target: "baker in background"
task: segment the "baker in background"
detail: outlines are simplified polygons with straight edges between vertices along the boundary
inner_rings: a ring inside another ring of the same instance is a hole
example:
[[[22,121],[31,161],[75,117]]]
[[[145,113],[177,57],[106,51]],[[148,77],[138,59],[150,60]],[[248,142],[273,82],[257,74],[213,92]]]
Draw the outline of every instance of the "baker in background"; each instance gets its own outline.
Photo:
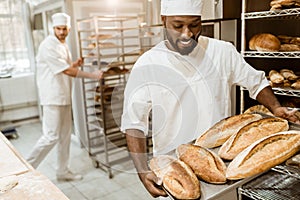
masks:
[[[180,144],[189,143],[197,138],[215,123],[231,115],[231,90],[232,86],[238,85],[246,88],[249,92],[250,97],[267,107],[276,116],[288,119],[293,122],[299,122],[298,118],[294,115],[295,111],[288,111],[286,107],[282,107],[271,89],[263,71],[256,70],[247,63],[231,43],[201,36],[201,13],[204,0],[161,0],[161,18],[163,23],[166,40],[161,42],[145,53],[138,59],[133,68],[126,86],[121,128],[126,134],[128,147],[140,179],[148,191],[153,197],[166,196],[166,194],[159,186],[162,182],[148,169],[146,147],[146,138],[149,133],[148,115],[152,112],[152,129],[153,151],[154,156],[167,153],[177,148]]]
[[[54,34],[51,34],[40,44],[37,57],[37,82],[39,97],[43,115],[42,120],[42,126],[43,134],[34,146],[32,151],[27,158],[27,161],[36,169],[40,163],[54,146],[58,143],[57,150],[57,169],[56,174],[58,180],[69,181],[82,179],[82,175],[73,173],[69,170],[69,156],[72,125],[71,97],[72,83],[72,77],[85,78],[100,79],[102,75],[101,71],[97,70],[93,72],[85,72],[80,70],[79,67],[83,64],[83,60],[79,57],[74,63],[72,60],[71,54],[66,43],[66,38],[70,31],[71,25],[70,16],[64,13],[57,13],[52,16],[52,19]]]

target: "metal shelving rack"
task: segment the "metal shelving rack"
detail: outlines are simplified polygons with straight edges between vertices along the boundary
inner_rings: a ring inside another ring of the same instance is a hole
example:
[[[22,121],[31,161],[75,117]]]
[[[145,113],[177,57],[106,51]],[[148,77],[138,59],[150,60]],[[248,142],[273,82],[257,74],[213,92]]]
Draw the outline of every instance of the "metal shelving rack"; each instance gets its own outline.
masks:
[[[300,58],[300,51],[282,52],[265,52],[251,51],[247,51],[246,44],[247,43],[246,38],[246,20],[253,20],[267,18],[278,18],[283,17],[287,19],[294,18],[299,18],[300,14],[300,8],[289,9],[279,10],[268,11],[252,12],[247,12],[247,0],[243,0],[242,2],[241,25],[242,29],[241,36],[241,54],[246,58],[255,58],[270,59],[274,58],[291,59]],[[287,88],[273,88],[274,93],[278,95],[300,97],[300,91],[295,90]],[[245,88],[240,87],[240,114],[245,110],[244,100],[245,96],[244,97]]]
[[[257,200],[282,200],[286,199],[293,200],[300,199],[300,169],[282,164],[275,167],[252,180],[242,185],[238,189],[238,198],[241,200],[246,197]],[[246,58],[253,58],[270,59],[274,58],[291,59],[300,58],[300,51],[286,52],[267,52],[247,51],[246,46],[246,20],[256,20],[268,18],[272,19],[275,18],[283,18],[287,20],[292,19],[299,19],[300,13],[300,8],[290,9],[269,11],[251,12],[247,12],[247,0],[242,0],[242,12],[241,16],[242,20],[242,35],[241,54]],[[300,90],[295,90],[288,88],[273,88],[274,93],[277,95],[296,97],[300,97]],[[244,93],[245,89],[241,87],[241,103],[240,107],[242,113],[244,109]],[[296,129],[299,129],[298,125]]]
[[[95,16],[88,18],[77,20],[80,53],[84,60],[83,71],[92,71],[98,69],[105,71],[103,78],[99,81],[95,81],[86,79],[82,79],[82,84],[84,95],[85,116],[87,133],[86,140],[86,147],[95,167],[104,169],[112,179],[112,166],[129,159],[125,137],[120,130],[120,120],[122,112],[123,98],[123,94],[129,71],[137,59],[140,55],[139,28],[138,30],[139,16]]]
[[[85,120],[87,135],[83,144],[87,149],[95,168],[101,168],[107,172],[110,178],[112,178],[112,167],[121,162],[130,160],[125,136],[120,130],[121,117],[123,108],[123,95],[126,83],[131,69],[138,57],[156,43],[162,32],[159,25],[140,27],[141,16],[95,16],[93,17],[77,20],[80,55],[84,58],[84,64],[82,68],[83,71],[92,71],[96,69],[100,69],[105,71],[103,78],[99,81],[84,79],[82,81],[83,96],[84,102]],[[151,31],[151,35],[147,34],[149,31]]]

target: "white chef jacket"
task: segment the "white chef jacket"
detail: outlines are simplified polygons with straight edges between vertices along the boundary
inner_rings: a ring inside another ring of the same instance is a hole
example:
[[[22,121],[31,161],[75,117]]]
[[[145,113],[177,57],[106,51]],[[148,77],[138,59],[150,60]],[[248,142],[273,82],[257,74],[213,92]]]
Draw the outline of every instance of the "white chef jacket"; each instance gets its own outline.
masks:
[[[152,129],[153,151],[154,155],[167,153],[182,144],[190,142],[197,138],[218,121],[230,115],[231,109],[231,89],[233,85],[239,85],[248,89],[251,98],[256,98],[257,94],[269,84],[263,71],[258,71],[249,66],[231,43],[201,36],[197,47],[188,55],[181,55],[177,52],[171,51],[165,46],[165,41],[161,42],[153,48],[142,55],[135,64],[132,70],[127,83],[124,96],[124,106],[123,110],[121,130],[125,132],[128,129],[139,129],[147,135],[149,131],[148,124],[149,111],[152,110]]]
[[[54,35],[50,35],[40,44],[37,59],[37,83],[39,94],[40,101],[41,105],[71,105],[71,99],[72,81],[71,77],[62,73],[66,69],[71,65],[72,61],[70,52],[66,43],[61,43]]]

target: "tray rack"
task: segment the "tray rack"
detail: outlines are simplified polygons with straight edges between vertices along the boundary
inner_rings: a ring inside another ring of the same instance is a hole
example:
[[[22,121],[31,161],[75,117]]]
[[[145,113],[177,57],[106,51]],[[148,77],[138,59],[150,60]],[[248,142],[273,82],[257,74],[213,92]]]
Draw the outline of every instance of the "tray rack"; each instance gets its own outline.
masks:
[[[247,183],[242,186],[238,189],[239,199],[243,199],[242,195],[255,200],[300,200],[300,168],[292,167],[284,165],[278,165],[267,172]]]

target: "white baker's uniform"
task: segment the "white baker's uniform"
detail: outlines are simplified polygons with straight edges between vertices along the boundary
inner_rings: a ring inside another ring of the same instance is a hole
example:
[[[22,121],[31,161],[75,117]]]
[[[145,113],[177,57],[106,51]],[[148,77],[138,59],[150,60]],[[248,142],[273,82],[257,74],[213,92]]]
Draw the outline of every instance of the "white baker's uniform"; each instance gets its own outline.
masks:
[[[36,168],[54,146],[58,144],[57,148],[58,152],[57,169],[57,174],[62,174],[66,173],[68,169],[70,144],[72,125],[71,100],[72,81],[70,76],[63,74],[63,71],[71,65],[72,61],[70,52],[66,43],[61,43],[54,35],[50,35],[40,44],[37,59],[37,81],[40,103],[42,105],[43,117],[43,134],[34,147],[33,150],[26,160]]]
[[[197,47],[189,55],[183,56],[176,52],[169,50],[165,45],[164,41],[160,43],[140,57],[133,68],[129,77],[125,91],[125,96],[121,128],[123,132],[127,129],[139,129],[147,135],[149,130],[148,125],[149,110],[152,110],[152,131],[153,149],[154,155],[167,153],[182,144],[191,142],[198,137],[219,120],[229,116],[231,113],[231,89],[233,85],[241,85],[249,90],[250,97],[255,98],[259,92],[269,84],[263,71],[258,71],[249,66],[231,43],[201,36]]]

